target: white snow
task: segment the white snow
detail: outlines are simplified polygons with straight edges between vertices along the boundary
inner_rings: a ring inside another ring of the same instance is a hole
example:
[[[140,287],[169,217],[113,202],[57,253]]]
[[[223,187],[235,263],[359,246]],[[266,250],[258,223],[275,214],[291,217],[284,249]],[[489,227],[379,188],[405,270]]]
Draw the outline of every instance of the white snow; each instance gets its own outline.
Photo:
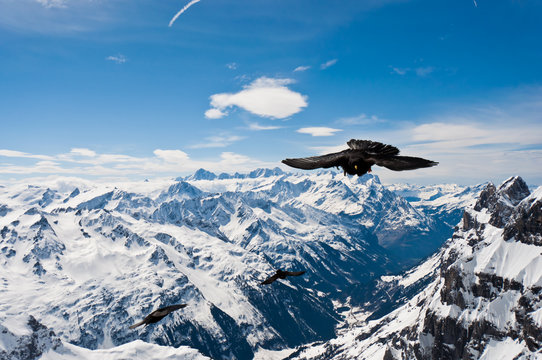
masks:
[[[519,342],[510,338],[506,338],[506,339],[502,341],[490,340],[484,351],[478,360],[506,360],[515,359],[521,353],[522,353],[526,346],[524,342]]]
[[[133,360],[137,359],[154,360],[199,360],[210,359],[194,349],[184,346],[177,348],[147,343],[140,340],[135,341],[111,348],[107,349],[90,350],[67,343],[63,343],[63,348],[57,349],[56,351],[51,349],[39,358],[41,360]]]

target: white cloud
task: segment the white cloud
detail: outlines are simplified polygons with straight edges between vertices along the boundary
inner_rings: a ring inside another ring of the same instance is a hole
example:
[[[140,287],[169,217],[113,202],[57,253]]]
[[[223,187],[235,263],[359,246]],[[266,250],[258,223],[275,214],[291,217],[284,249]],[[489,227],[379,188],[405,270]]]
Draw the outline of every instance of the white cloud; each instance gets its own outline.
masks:
[[[327,127],[304,127],[306,128],[301,128],[297,130],[297,132],[307,134],[309,134],[316,137],[328,136],[332,136],[336,133],[334,132],[339,132],[343,130]]]
[[[175,14],[175,15],[170,21],[168,26],[171,27],[173,24],[181,14],[183,14],[188,8],[202,0],[191,0],[188,4],[183,7],[180,11]]]
[[[65,8],[66,6],[66,0],[35,0],[42,5],[47,8]]]
[[[338,60],[339,59],[332,59],[320,65],[320,68],[323,70],[328,68],[336,64]]]
[[[45,160],[50,160],[54,159],[53,157],[46,155],[36,155],[23,152],[19,151],[10,150],[4,149],[0,149],[0,156],[6,157],[23,158],[31,158]]]
[[[297,72],[303,72],[310,69],[312,67],[310,66],[299,66],[297,67],[292,71]]]
[[[88,157],[94,157],[96,156],[96,152],[88,149],[86,148],[72,148],[70,152],[71,154]]]
[[[202,160],[192,159],[186,152],[176,149],[156,149],[151,157],[137,157],[121,154],[98,154],[93,158],[76,155],[72,152],[49,157],[53,160],[40,160],[30,164],[8,164],[0,161],[0,175],[12,174],[21,177],[28,177],[40,174],[63,175],[72,175],[86,177],[98,177],[103,178],[110,177],[126,179],[136,177],[140,178],[162,176],[177,176],[181,173],[188,173],[203,168],[213,171],[227,172],[248,171],[258,167],[273,167],[278,164],[265,162],[232,152],[222,152],[211,160]],[[43,158],[47,156],[30,154],[9,150],[1,150],[5,154],[26,155],[23,157],[31,157],[37,159]],[[232,141],[237,138],[232,136],[226,139]]]
[[[249,129],[255,131],[273,130],[282,128],[279,126],[264,126],[257,123],[249,123]]]
[[[227,112],[222,111],[216,108],[211,108],[211,109],[206,110],[204,114],[206,118],[212,119],[216,119],[221,118],[227,115]]]
[[[307,97],[301,94],[291,90],[286,86],[294,82],[292,79],[282,79],[261,77],[244,87],[244,89],[236,93],[223,93],[215,94],[210,97],[212,108],[206,111],[206,116],[224,114],[225,109],[236,106],[259,116],[265,117],[282,119],[297,113],[307,106]]]
[[[156,149],[153,153],[159,158],[169,163],[180,163],[185,162],[189,160],[189,158],[188,154],[180,150],[166,150]]]
[[[124,55],[120,54],[114,56],[110,56],[106,57],[106,60],[115,62],[117,64],[122,64],[126,62],[127,60],[127,59]]]

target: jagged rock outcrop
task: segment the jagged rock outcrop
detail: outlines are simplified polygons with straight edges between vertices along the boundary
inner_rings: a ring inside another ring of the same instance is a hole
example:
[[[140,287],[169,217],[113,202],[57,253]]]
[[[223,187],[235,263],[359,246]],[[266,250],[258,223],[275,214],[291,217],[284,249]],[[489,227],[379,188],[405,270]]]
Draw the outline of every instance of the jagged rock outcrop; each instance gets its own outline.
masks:
[[[0,359],[13,360],[33,360],[38,358],[50,349],[57,350],[62,347],[62,342],[55,332],[45,326],[36,320],[33,316],[29,316],[27,320],[22,334],[15,334],[3,325],[0,325]],[[22,327],[18,326],[19,332]]]

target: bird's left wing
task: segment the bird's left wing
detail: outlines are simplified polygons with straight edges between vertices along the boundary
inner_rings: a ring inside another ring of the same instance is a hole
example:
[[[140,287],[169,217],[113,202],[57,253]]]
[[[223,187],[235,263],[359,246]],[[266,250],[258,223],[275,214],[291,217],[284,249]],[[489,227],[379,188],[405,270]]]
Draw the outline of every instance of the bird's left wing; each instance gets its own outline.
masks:
[[[435,166],[439,163],[437,162],[417,157],[401,156],[386,156],[382,157],[378,156],[371,156],[366,159],[373,161],[376,165],[385,167],[391,170],[397,171],[410,170]]]
[[[265,285],[273,283],[273,282],[279,278],[278,274],[276,274],[272,276],[260,283],[260,285]]]
[[[347,158],[344,151],[341,152],[328,154],[320,156],[316,156],[303,158],[297,158],[281,160],[283,161],[281,162],[289,166],[301,169],[310,170],[320,168],[327,168],[340,166],[347,162]]]
[[[145,323],[144,319],[143,321],[141,321],[130,326],[129,328],[132,329],[137,328],[139,326],[144,324]]]

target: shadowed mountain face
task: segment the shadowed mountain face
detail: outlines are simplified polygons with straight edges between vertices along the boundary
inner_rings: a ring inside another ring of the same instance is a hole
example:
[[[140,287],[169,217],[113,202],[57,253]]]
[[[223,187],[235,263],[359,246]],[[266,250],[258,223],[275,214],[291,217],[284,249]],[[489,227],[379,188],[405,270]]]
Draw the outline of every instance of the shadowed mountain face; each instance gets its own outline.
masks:
[[[256,170],[248,175],[218,175],[202,171],[189,178],[172,181],[105,185],[57,181],[37,186],[15,186],[0,188],[0,261],[2,265],[0,301],[0,320],[4,320],[16,308],[24,307],[63,340],[90,349],[123,344],[138,339],[157,344],[177,347],[188,345],[213,358],[228,356],[250,359],[257,348],[278,349],[333,337],[340,317],[332,301],[346,299],[346,289],[370,283],[381,275],[399,271],[398,253],[404,264],[427,255],[426,243],[436,248],[440,243],[432,219],[380,184],[377,178],[368,175],[355,180],[331,173],[292,175],[276,170]],[[188,307],[170,314],[157,323],[133,331],[127,328],[157,308],[176,303],[188,303]],[[275,281],[272,286],[262,287],[258,282],[279,269],[306,269],[304,276]],[[421,239],[417,243],[405,241],[416,235]]]
[[[383,289],[403,289],[403,294],[416,287],[406,303],[377,321],[361,323],[349,330],[343,331],[338,338],[316,348],[309,347],[298,352],[299,358],[308,359],[336,358],[347,359],[362,358],[385,359],[493,359],[497,358],[516,359],[538,358],[542,342],[542,261],[540,255],[542,251],[542,186],[530,194],[526,184],[520,177],[509,178],[499,188],[489,183],[482,191],[476,202],[467,208],[457,229],[441,251],[403,276],[383,277],[377,286]]]

